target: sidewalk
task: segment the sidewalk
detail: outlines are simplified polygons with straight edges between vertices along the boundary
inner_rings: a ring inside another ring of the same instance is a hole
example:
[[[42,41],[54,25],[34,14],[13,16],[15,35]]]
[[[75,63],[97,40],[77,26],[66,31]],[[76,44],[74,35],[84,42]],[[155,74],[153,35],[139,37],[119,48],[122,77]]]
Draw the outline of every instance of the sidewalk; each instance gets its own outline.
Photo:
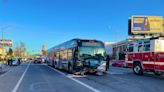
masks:
[[[7,72],[11,69],[11,66],[9,66],[5,64],[2,64],[1,62],[0,67],[0,77],[2,73],[3,74]]]

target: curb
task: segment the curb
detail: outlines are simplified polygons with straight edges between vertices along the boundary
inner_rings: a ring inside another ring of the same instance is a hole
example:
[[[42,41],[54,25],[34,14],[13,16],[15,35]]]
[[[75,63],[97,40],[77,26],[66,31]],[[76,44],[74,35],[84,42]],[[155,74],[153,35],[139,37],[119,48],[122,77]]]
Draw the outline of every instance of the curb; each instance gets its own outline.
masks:
[[[0,64],[0,74],[6,72],[10,70],[10,66],[9,66],[5,64]]]

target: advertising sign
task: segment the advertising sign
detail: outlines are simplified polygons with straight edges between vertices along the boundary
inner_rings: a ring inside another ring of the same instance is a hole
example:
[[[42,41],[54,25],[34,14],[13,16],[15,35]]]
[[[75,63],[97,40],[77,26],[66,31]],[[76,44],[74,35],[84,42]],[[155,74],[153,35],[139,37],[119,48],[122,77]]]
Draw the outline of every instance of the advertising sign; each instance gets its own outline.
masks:
[[[163,18],[159,16],[133,16],[131,19],[131,33],[134,34],[154,34],[163,33]]]
[[[2,39],[4,40],[0,39],[0,46],[11,47],[12,47],[12,40],[6,39]]]

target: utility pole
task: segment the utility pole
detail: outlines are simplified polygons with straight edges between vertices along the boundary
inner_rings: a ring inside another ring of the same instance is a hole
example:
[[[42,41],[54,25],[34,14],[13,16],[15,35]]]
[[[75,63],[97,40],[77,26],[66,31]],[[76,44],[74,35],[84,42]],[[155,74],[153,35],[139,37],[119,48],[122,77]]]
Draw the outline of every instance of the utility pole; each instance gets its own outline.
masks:
[[[118,54],[119,50],[118,43],[119,39],[118,41],[119,35],[119,31],[111,26],[108,26],[108,29],[112,31],[113,33],[114,31],[115,39],[115,48],[116,54],[115,59],[117,59],[118,61],[119,57],[119,52]]]
[[[2,34],[2,38],[1,42],[2,48],[2,56],[3,58],[4,50],[4,39],[3,41],[4,37],[4,33],[3,32],[4,28],[1,28]]]

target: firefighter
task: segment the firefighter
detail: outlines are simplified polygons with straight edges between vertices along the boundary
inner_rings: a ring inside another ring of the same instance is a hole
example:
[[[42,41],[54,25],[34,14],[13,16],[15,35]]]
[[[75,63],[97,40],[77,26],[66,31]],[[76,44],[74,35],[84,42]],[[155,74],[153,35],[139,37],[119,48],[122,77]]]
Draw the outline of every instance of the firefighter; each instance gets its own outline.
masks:
[[[110,59],[110,55],[107,55],[106,62],[106,71],[110,70],[109,69],[109,64],[111,57]]]

